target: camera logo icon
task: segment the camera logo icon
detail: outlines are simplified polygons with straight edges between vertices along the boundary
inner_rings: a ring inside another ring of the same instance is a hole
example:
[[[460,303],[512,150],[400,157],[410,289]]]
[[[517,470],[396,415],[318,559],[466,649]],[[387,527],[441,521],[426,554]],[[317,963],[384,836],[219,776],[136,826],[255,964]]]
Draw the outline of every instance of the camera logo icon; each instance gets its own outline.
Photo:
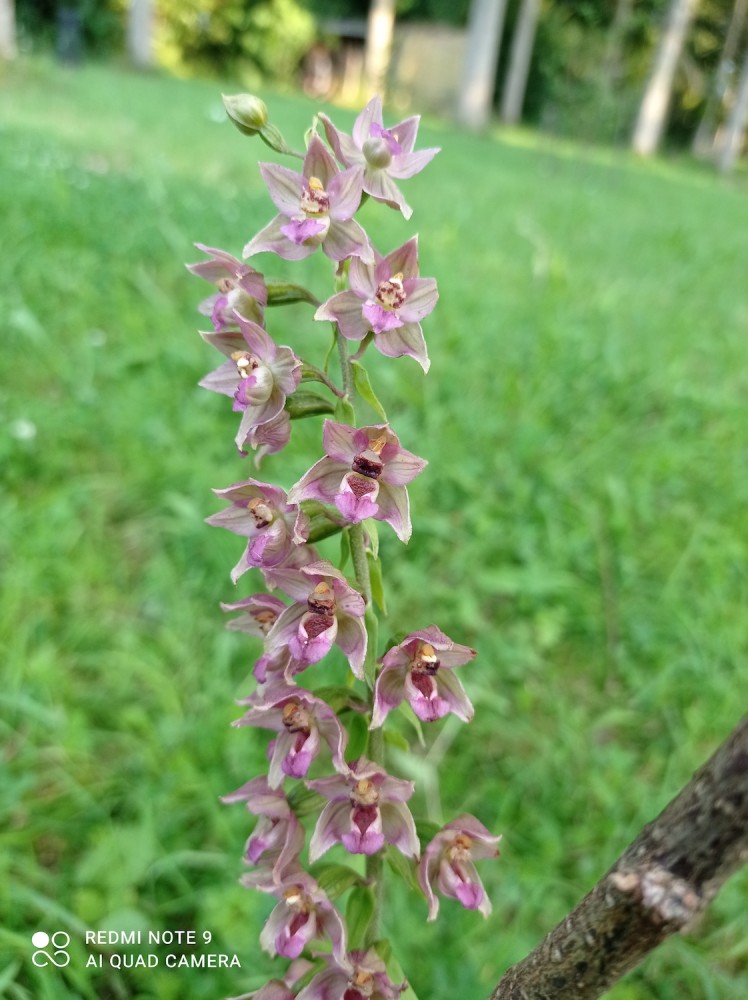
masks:
[[[37,931],[32,936],[31,940],[35,950],[32,955],[32,963],[40,969],[52,965],[62,969],[70,963],[70,956],[67,951],[70,941],[70,935],[63,931],[55,931],[51,935],[43,931]]]

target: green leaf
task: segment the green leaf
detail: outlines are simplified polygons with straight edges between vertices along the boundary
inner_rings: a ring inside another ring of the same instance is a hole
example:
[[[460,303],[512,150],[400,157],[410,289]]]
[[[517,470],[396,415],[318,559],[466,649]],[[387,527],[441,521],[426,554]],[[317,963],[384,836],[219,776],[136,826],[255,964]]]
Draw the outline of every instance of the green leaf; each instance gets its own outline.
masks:
[[[374,912],[375,903],[373,891],[368,886],[358,885],[351,890],[346,909],[346,922],[348,930],[348,945],[351,950],[363,947],[368,929]]]
[[[331,900],[335,900],[353,886],[361,883],[362,879],[360,874],[348,866],[340,864],[326,864],[319,866],[313,866],[312,873],[320,887]]]
[[[368,726],[366,718],[360,714],[356,714],[351,717],[347,727],[349,736],[349,741],[347,751],[347,755],[350,759],[354,760],[363,755],[366,750],[368,742]]]
[[[387,611],[384,590],[381,561],[370,552],[366,553],[369,567],[370,583],[373,598],[383,615],[387,616]]]
[[[355,410],[346,396],[338,399],[335,407],[334,414],[335,420],[341,423],[351,426],[355,424]]]
[[[336,408],[332,402],[316,393],[305,390],[298,390],[286,399],[285,408],[291,419],[300,419],[312,416],[335,413]]]
[[[378,626],[378,620],[376,614],[371,606],[367,606],[365,614],[365,621],[368,637],[367,649],[364,667],[364,674],[367,685],[373,690],[376,678],[377,668]]]
[[[390,728],[386,730],[383,735],[385,743],[395,747],[405,752],[410,752],[411,748],[410,744],[406,738],[400,733],[396,732]]]
[[[434,821],[420,819],[415,821],[417,833],[422,846],[423,847],[427,846],[442,829],[440,825]]]
[[[316,306],[320,305],[319,300],[305,287],[288,281],[277,279],[265,279],[268,293],[268,306],[285,305],[304,301]]]
[[[415,714],[407,701],[403,701],[398,708],[395,710],[400,713],[403,718],[405,718],[415,731],[420,746],[425,747],[426,745],[424,737],[422,724],[420,719]]]
[[[388,845],[385,854],[385,859],[388,865],[395,875],[405,882],[409,889],[417,891],[421,895],[423,894],[417,882],[416,871],[417,863],[414,861],[405,857],[399,850]]]
[[[341,535],[339,569],[343,572],[350,559],[351,555],[350,533],[346,528]]]
[[[288,803],[298,818],[321,811],[327,800],[318,793],[302,785],[297,785],[288,795]]]
[[[366,714],[369,707],[367,702],[352,691],[350,687],[346,687],[342,685],[326,685],[315,690],[315,696],[330,706],[336,714],[346,710],[356,712],[362,715]]]
[[[384,408],[374,392],[371,385],[368,374],[363,366],[358,361],[351,361],[351,366],[353,374],[355,386],[361,397],[372,407],[386,424],[388,421]]]
[[[372,553],[375,559],[379,559],[379,538],[377,522],[373,519],[367,519],[364,523],[364,530],[365,534],[368,538],[369,545]]]

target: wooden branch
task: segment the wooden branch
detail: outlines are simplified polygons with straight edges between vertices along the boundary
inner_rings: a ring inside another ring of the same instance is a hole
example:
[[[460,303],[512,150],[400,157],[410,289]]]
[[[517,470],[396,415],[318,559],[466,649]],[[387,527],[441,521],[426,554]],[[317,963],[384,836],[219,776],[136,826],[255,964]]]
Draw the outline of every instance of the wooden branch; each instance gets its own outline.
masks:
[[[595,1000],[669,935],[684,929],[702,913],[731,874],[748,860],[748,716],[654,821],[647,825],[610,870],[566,918],[522,961],[508,970],[491,995],[490,1000]]]

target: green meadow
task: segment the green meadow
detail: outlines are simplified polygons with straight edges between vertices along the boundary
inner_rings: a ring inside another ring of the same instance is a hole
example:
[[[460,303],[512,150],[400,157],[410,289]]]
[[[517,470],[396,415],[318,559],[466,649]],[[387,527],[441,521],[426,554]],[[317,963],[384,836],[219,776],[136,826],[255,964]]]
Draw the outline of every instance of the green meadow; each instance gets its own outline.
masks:
[[[426,904],[390,881],[386,928],[419,1000],[480,999],[586,892],[727,734],[744,712],[748,678],[748,182],[675,161],[639,162],[622,152],[564,144],[524,132],[471,136],[432,120],[423,124],[418,145],[444,147],[429,169],[405,184],[412,220],[369,201],[360,218],[383,254],[419,232],[421,273],[438,277],[441,302],[423,326],[433,362],[428,378],[409,357],[390,361],[369,350],[364,363],[403,445],[431,463],[410,489],[415,534],[405,548],[384,525],[380,533],[389,614],[382,636],[435,624],[480,655],[459,673],[477,709],[471,726],[451,719],[428,728],[422,745],[405,719],[397,723],[413,750],[392,743],[387,765],[419,785],[413,810],[440,822],[469,811],[503,838],[501,859],[480,865],[494,908],[488,921],[445,900],[437,923],[426,925]],[[260,648],[255,639],[226,631],[218,604],[260,589],[251,573],[234,589],[228,576],[243,542],[202,522],[220,506],[210,491],[257,473],[233,448],[236,421],[228,401],[195,385],[220,359],[199,339],[197,305],[211,289],[184,269],[197,241],[235,252],[275,213],[255,164],[274,155],[224,122],[218,84],[168,79],[94,66],[67,72],[44,62],[20,63],[0,78],[1,521],[0,995],[13,1000],[214,1000],[256,989],[283,966],[260,953],[257,936],[274,901],[238,886],[243,845],[255,821],[241,806],[224,807],[217,799],[263,770],[266,738],[254,730],[230,728]],[[728,883],[699,926],[664,945],[608,995],[616,1000],[735,1000],[748,995],[745,871]],[[85,929],[210,931],[212,942],[195,950],[238,954],[242,969],[112,969],[101,946],[102,968],[86,966]],[[270,334],[319,365],[329,345],[329,327],[314,323],[308,305],[269,311]],[[320,422],[297,422],[289,451],[268,459],[258,475],[290,486],[320,453]],[[330,262],[319,254],[297,267],[262,256],[252,261],[268,274],[304,280],[323,299],[332,291]],[[268,93],[272,119],[297,144],[316,109],[304,99]],[[32,965],[32,932],[69,932],[71,963],[63,970]],[[339,127],[349,129],[353,113],[327,108]]]

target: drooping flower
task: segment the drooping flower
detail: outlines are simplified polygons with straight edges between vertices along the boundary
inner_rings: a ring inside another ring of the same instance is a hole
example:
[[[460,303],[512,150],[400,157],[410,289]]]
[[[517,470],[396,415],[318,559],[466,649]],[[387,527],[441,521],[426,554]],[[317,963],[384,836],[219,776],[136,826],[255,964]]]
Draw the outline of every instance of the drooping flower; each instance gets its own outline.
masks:
[[[303,545],[308,535],[309,525],[308,519],[297,504],[288,504],[285,492],[278,487],[252,479],[247,479],[230,487],[213,491],[218,497],[230,501],[230,506],[206,519],[208,524],[225,528],[248,539],[247,547],[240,560],[230,573],[234,584],[242,574],[252,567],[270,568],[279,566],[287,562],[297,546]]]
[[[333,260],[340,261],[350,257],[360,257],[369,262],[373,262],[373,254],[365,232],[353,217],[360,204],[361,192],[360,171],[354,169],[341,171],[319,137],[314,135],[309,144],[301,174],[276,164],[260,163],[260,169],[272,199],[280,213],[244,247],[243,256],[248,257],[260,252],[272,252],[287,260],[299,260],[311,255],[320,245],[325,254]]]
[[[231,630],[240,631],[263,639],[268,633],[280,614],[287,606],[283,601],[272,595],[264,593],[256,593],[236,602],[226,603],[221,603],[221,609],[226,612],[242,612],[237,617],[228,621],[226,627]]]
[[[363,190],[375,199],[400,210],[406,219],[410,218],[412,211],[393,179],[406,179],[420,172],[440,150],[433,148],[413,152],[421,116],[411,117],[386,130],[383,125],[381,97],[375,95],[357,117],[350,137],[339,131],[325,114],[320,114],[327,138],[339,162],[349,168],[354,167],[358,170]]]
[[[314,965],[305,959],[298,959],[292,962],[282,979],[274,979],[263,985],[260,989],[231,998],[226,1000],[294,1000],[296,993],[293,988],[299,980],[305,976]]]
[[[322,738],[329,745],[335,769],[345,768],[344,754],[347,743],[347,736],[333,710],[323,701],[304,689],[285,683],[278,683],[262,694],[262,701],[254,701],[249,711],[232,725],[237,727],[254,726],[271,730],[280,734],[275,738],[268,774],[269,788],[278,788],[286,776],[297,778],[305,777],[312,762],[320,752]]]
[[[475,657],[476,651],[469,647],[455,643],[433,624],[426,629],[409,634],[400,644],[389,649],[382,660],[382,668],[375,684],[374,707],[371,728],[381,727],[387,715],[406,698],[421,721],[434,721],[451,712],[467,723],[473,718],[474,710],[460,682],[453,673],[454,668],[464,664]]]
[[[429,844],[425,850],[418,869],[418,881],[429,903],[428,921],[433,921],[438,914],[439,902],[434,893],[434,886],[444,896],[456,899],[467,909],[477,909],[486,917],[491,913],[491,904],[475,868],[474,859],[495,858],[500,854],[497,845],[502,837],[493,835],[474,817],[466,814],[445,825]]]
[[[205,340],[230,358],[199,382],[202,387],[234,398],[233,409],[243,414],[235,440],[240,451],[254,430],[280,416],[287,396],[295,391],[301,379],[302,363],[289,347],[277,346],[263,329],[257,324],[237,316],[239,330],[202,335]]]
[[[391,525],[400,539],[407,543],[412,531],[408,495],[405,486],[423,470],[428,462],[401,447],[398,438],[387,424],[355,428],[326,419],[323,431],[323,440],[326,456],[316,463],[289,491],[289,502],[298,503],[306,499],[315,499],[335,505],[347,522],[356,523],[368,518],[385,521]]]
[[[202,302],[198,308],[201,313],[210,317],[216,333],[237,327],[235,311],[246,319],[262,324],[264,312],[268,297],[266,285],[262,274],[225,251],[197,243],[196,247],[212,258],[210,260],[186,265],[190,272],[206,279],[217,287],[218,291]]]
[[[351,854],[372,854],[378,851],[387,843],[393,844],[407,857],[419,857],[419,843],[411,813],[405,803],[413,794],[415,783],[392,777],[380,766],[362,757],[355,761],[344,771],[333,776],[307,781],[307,786],[320,793],[329,800],[321,813],[311,840],[309,852],[310,862],[314,862],[336,843],[340,841]]]
[[[244,801],[248,810],[260,817],[252,834],[246,843],[244,859],[248,865],[262,865],[257,875],[244,875],[241,882],[248,887],[255,887],[269,876],[276,882],[280,882],[286,870],[296,864],[305,840],[304,831],[281,790],[270,788],[266,776],[259,776],[241,786],[233,792],[222,797],[221,801],[226,804]]]
[[[280,900],[269,916],[260,935],[260,946],[271,955],[280,955],[293,959],[297,959],[311,941],[327,938],[332,944],[333,954],[338,961],[345,961],[346,935],[341,917],[327,896],[310,875],[299,868],[295,871],[289,871],[280,885],[259,887],[271,892]]]
[[[351,952],[341,962],[334,957],[325,957],[328,967],[316,975],[298,995],[298,1000],[396,1000],[407,987],[407,982],[393,984],[387,973],[385,964],[373,948],[367,951],[359,950]]]
[[[370,330],[374,333],[374,345],[382,354],[390,357],[413,356],[427,373],[430,364],[421,326],[419,321],[434,309],[438,296],[435,278],[419,278],[417,236],[413,238],[383,258],[374,248],[375,264],[369,265],[355,258],[351,262],[349,273],[350,288],[334,295],[319,307],[315,315],[316,319],[337,322],[342,335],[351,340],[361,341]]]
[[[286,647],[293,658],[306,666],[318,662],[328,653],[333,644],[337,644],[346,656],[355,675],[362,680],[368,635],[363,620],[365,605],[363,597],[349,585],[342,572],[326,561],[319,561],[294,569],[280,568],[266,571],[266,580],[273,586],[278,586],[296,602],[282,612],[266,638],[266,655],[272,656]]]

